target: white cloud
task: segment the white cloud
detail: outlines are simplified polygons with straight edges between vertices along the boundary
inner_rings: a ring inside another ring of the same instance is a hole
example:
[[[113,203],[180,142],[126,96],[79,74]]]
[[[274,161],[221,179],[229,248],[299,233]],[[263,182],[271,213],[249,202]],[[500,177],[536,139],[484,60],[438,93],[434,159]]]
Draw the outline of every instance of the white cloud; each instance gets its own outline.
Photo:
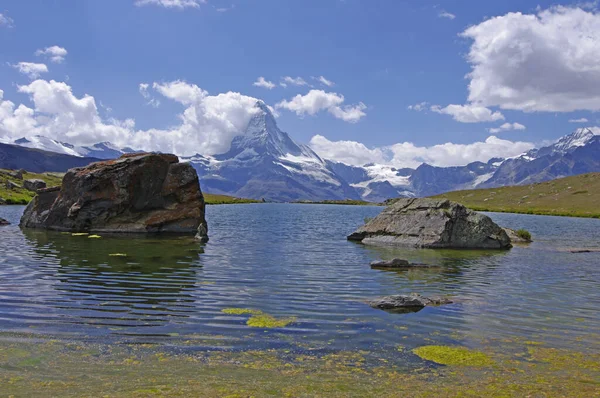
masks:
[[[465,30],[461,35],[472,40],[467,59],[471,66],[468,101],[487,106],[497,106],[501,108],[526,111],[568,112],[578,110],[600,111],[600,14],[575,7],[556,6],[545,10],[540,10],[535,14],[525,14],[513,12],[486,20]]]
[[[569,122],[572,123],[587,123],[590,121],[586,118],[580,118],[578,119],[570,119]]]
[[[175,8],[179,9],[192,8],[199,8],[201,4],[205,4],[207,0],[136,0],[135,5],[141,7],[141,6],[152,5],[160,6],[166,8]]]
[[[320,77],[314,77],[312,78],[318,81],[324,85],[328,87],[332,87],[336,84],[332,81],[327,79],[323,76],[318,76]]]
[[[253,84],[253,86],[262,87],[270,90],[276,87],[276,83],[275,85],[273,82],[265,80],[266,79],[262,76],[260,76]]]
[[[466,144],[447,143],[426,147],[420,147],[408,142],[399,143],[384,147],[370,149],[361,143],[353,141],[331,141],[320,135],[315,135],[310,142],[310,146],[323,158],[342,162],[353,165],[362,165],[373,162],[400,168],[405,167],[417,167],[423,163],[442,167],[463,165],[475,161],[487,161],[494,157],[507,157],[516,156],[534,147],[533,143],[504,140],[494,136],[488,137],[485,141]]]
[[[293,78],[289,76],[282,77],[282,81],[281,86],[285,87],[289,84],[297,86],[304,86],[309,84],[301,77],[299,77]]]
[[[491,122],[493,121],[504,120],[503,114],[498,111],[494,112],[486,107],[475,104],[460,105],[452,104],[443,108],[438,105],[432,105],[430,108],[433,112],[450,115],[458,122],[467,123]]]
[[[30,108],[24,105],[17,106],[11,101],[3,100],[4,93],[0,91],[0,141],[12,141],[19,138],[40,135],[77,145],[87,145],[107,140],[118,146],[130,146],[135,148],[175,153],[179,155],[191,155],[196,153],[213,154],[226,152],[229,148],[233,137],[243,132],[251,118],[260,110],[255,106],[258,100],[238,93],[230,92],[212,96],[204,90],[195,85],[180,81],[139,85],[140,92],[149,94],[150,86],[156,92],[185,106],[183,112],[178,116],[179,122],[170,128],[164,129],[136,130],[134,120],[103,119],[99,114],[94,97],[87,95],[80,97],[74,95],[70,86],[63,82],[36,80],[28,85],[18,86],[18,91],[29,95],[34,106]]]
[[[139,85],[139,91],[143,98],[147,100],[148,100],[146,104],[151,106],[157,109],[160,105],[160,101],[152,96],[148,91],[149,87],[149,83],[142,83],[140,84]]]
[[[0,27],[5,27],[10,28],[14,27],[14,20],[6,15],[1,13],[0,14]]]
[[[456,15],[445,11],[442,11],[437,15],[441,18],[446,18],[452,20],[454,20],[456,17]]]
[[[21,73],[26,75],[32,80],[37,78],[43,73],[47,73],[48,69],[46,65],[41,63],[20,62],[13,65],[11,65]]]
[[[233,4],[229,7],[223,7],[215,8],[216,11],[222,13],[230,11],[234,9],[235,7],[235,5]]]
[[[312,89],[305,95],[297,95],[288,101],[284,100],[276,104],[276,108],[283,108],[295,112],[298,116],[309,115],[314,115],[321,111],[326,110],[335,117],[351,123],[357,122],[367,114],[363,111],[367,108],[362,102],[356,105],[343,105],[345,96],[335,93]]]
[[[425,101],[423,101],[423,102],[408,106],[407,109],[410,110],[419,111],[417,112],[426,111],[429,107],[429,103]]]
[[[54,63],[60,63],[64,62],[65,58],[68,53],[65,48],[54,45],[46,48],[37,50],[35,53],[36,56],[41,56],[43,55],[47,57]]]
[[[505,123],[500,126],[497,128],[491,128],[487,130],[492,134],[496,134],[502,132],[514,130],[524,130],[527,128],[523,125],[515,122],[516,123]]]

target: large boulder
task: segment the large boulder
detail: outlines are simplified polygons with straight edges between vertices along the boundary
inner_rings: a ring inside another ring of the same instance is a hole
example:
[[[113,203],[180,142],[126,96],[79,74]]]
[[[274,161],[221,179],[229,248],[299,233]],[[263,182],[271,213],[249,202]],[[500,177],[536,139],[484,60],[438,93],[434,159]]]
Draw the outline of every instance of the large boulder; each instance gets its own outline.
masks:
[[[28,179],[23,181],[23,187],[28,190],[31,191],[36,191],[40,189],[46,188],[46,182],[40,179]]]
[[[205,205],[196,170],[188,163],[180,163],[176,155],[148,153],[124,155],[116,160],[93,163],[85,167],[71,169],[64,176],[61,187],[41,189],[25,210],[20,223],[23,227],[38,228],[65,231],[148,233],[168,232],[175,233],[196,233],[200,226],[202,231],[207,231],[205,216]]]
[[[392,245],[405,247],[428,248],[496,249],[506,249],[511,247],[510,240],[505,231],[492,221],[489,217],[475,212],[455,202],[443,199],[431,199],[406,198],[398,200],[383,211],[377,216],[348,237],[349,240],[360,241],[365,244],[378,245]]]

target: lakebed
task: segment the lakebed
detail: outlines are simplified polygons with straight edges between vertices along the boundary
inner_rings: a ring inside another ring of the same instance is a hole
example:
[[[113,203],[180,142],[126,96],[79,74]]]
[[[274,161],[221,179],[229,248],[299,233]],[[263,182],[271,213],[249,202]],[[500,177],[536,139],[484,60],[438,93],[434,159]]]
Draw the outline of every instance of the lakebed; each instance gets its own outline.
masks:
[[[600,316],[597,311],[600,253],[570,253],[572,248],[599,248],[599,220],[491,213],[491,217],[501,226],[528,229],[535,242],[506,251],[419,250],[369,247],[346,241],[347,235],[383,208],[370,206],[267,204],[245,204],[207,207],[211,241],[202,246],[190,238],[129,238],[104,236],[100,238],[31,230],[21,231],[16,225],[0,228],[0,382],[3,394],[25,395],[43,391],[56,395],[190,395],[364,395],[464,393],[476,395],[486,390],[492,396],[534,394],[589,396],[600,390]],[[455,303],[408,314],[394,314],[370,308],[364,301],[375,297],[413,292],[452,297]],[[370,261],[395,257],[440,267],[406,271],[372,270]],[[16,224],[24,207],[0,207],[0,216]],[[447,347],[462,347],[468,351],[446,354]]]

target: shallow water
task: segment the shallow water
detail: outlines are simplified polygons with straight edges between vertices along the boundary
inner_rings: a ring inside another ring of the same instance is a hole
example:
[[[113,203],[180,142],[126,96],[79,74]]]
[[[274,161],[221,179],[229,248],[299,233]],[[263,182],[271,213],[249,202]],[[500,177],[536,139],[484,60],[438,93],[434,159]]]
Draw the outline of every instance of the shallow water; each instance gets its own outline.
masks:
[[[529,229],[535,240],[532,244],[503,251],[412,250],[368,247],[348,241],[344,237],[383,208],[377,207],[271,204],[209,206],[207,210],[211,241],[203,246],[188,238],[142,238],[102,236],[101,240],[58,233],[18,229],[16,225],[0,228],[0,340],[12,340],[21,336],[54,339],[94,341],[105,343],[153,343],[186,350],[285,348],[316,351],[365,350],[381,357],[390,356],[399,345],[410,348],[425,344],[460,344],[475,347],[483,341],[513,339],[545,342],[556,347],[586,346],[598,352],[600,264],[600,253],[571,254],[569,248],[600,248],[600,220],[491,213],[490,217],[503,226]],[[392,314],[370,308],[363,300],[379,296],[413,292],[454,297],[455,304],[430,308],[411,314]],[[227,315],[221,310],[232,307],[257,309],[276,317],[296,317],[295,322],[284,328],[264,330],[246,326],[247,315]],[[371,270],[368,263],[374,260],[396,257],[442,266],[436,269],[404,271]],[[0,216],[17,224],[24,207],[0,207]]]

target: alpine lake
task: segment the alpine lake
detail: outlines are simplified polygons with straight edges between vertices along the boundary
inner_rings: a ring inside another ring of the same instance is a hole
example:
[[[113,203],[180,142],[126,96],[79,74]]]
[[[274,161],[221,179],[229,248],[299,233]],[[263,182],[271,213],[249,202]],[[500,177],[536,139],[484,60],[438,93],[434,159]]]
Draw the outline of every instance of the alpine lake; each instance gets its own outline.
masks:
[[[500,226],[531,231],[534,242],[503,251],[424,250],[371,247],[346,241],[346,236],[381,211],[382,207],[290,204],[238,204],[207,207],[210,241],[201,245],[189,237],[93,236],[20,229],[17,224],[24,206],[0,206],[0,215],[14,224],[0,229],[0,397],[63,396],[228,396],[233,397],[292,396],[530,396],[600,396],[600,252],[572,253],[574,249],[600,249],[600,220],[512,214],[488,213]],[[401,314],[372,309],[365,301],[379,296],[414,293],[452,298],[452,304]],[[370,269],[369,262],[397,257],[439,267],[401,271]]]

